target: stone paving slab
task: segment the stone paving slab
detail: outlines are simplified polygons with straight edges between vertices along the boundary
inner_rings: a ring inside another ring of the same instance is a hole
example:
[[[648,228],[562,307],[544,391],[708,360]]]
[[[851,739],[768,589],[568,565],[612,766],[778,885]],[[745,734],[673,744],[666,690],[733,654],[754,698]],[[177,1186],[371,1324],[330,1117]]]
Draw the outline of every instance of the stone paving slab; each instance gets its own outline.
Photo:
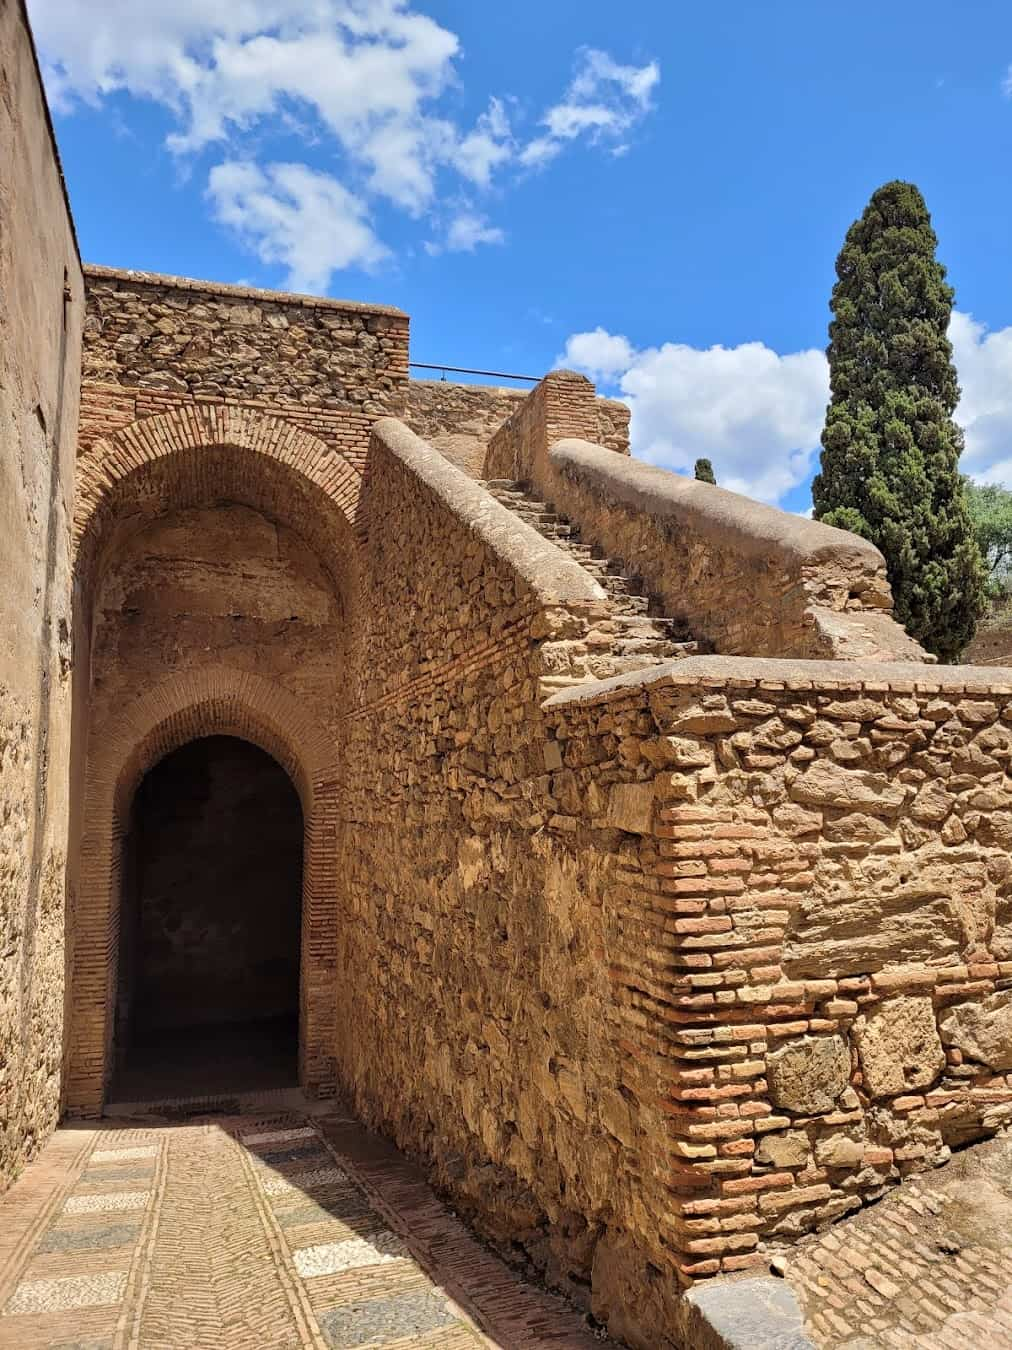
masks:
[[[194,1350],[204,1346],[224,1350],[356,1350],[364,1346],[395,1350],[590,1350],[601,1343],[568,1305],[524,1284],[446,1211],[414,1169],[390,1147],[342,1116],[314,1120],[288,1115],[223,1118],[158,1126],[109,1121],[90,1129],[63,1128],[0,1203],[0,1347],[37,1350]]]

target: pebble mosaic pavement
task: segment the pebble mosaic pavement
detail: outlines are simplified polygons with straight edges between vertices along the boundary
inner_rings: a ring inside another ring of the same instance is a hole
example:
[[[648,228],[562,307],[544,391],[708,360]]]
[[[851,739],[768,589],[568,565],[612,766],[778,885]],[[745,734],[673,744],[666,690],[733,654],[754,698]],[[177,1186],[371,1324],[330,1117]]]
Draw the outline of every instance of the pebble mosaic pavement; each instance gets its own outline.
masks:
[[[472,1238],[400,1155],[354,1122],[339,1116],[312,1120],[292,1115],[269,1118],[223,1117],[180,1124],[105,1122],[99,1128],[62,1128],[0,1203],[0,1346],[26,1350],[198,1350],[355,1349],[368,1346],[393,1350],[590,1350],[601,1345],[572,1308],[524,1282]]]

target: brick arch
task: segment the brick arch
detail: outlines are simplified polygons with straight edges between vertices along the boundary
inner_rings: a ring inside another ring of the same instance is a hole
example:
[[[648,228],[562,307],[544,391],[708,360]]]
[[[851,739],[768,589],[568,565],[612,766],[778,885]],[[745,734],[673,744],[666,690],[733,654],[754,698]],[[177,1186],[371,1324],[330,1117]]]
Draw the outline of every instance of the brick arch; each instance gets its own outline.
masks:
[[[66,1093],[67,1110],[80,1116],[100,1114],[111,1070],[112,1029],[118,970],[122,852],[133,796],[144,775],[161,759],[187,742],[209,735],[233,735],[257,745],[283,766],[299,792],[305,822],[300,990],[299,1082],[311,1096],[334,1094],[333,1029],[337,937],[336,930],[337,772],[332,745],[296,698],[277,683],[248,672],[213,665],[171,675],[120,710],[90,734],[78,892],[73,914],[73,1019]]]
[[[361,484],[361,477],[341,454],[292,422],[250,409],[210,404],[190,406],[136,421],[95,443],[77,464],[73,537],[76,574],[89,586],[119,539],[169,511],[216,500],[233,500],[255,508],[298,530],[314,548],[347,598],[357,583],[357,544],[354,522]]]

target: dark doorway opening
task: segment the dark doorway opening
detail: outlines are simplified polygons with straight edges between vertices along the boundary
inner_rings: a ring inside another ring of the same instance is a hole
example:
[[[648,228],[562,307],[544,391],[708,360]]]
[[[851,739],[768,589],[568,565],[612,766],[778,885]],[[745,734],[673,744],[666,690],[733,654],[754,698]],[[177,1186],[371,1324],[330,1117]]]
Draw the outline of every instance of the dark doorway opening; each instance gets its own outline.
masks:
[[[285,771],[264,751],[236,737],[212,736],[192,741],[162,759],[146,776],[135,794],[123,858],[119,975],[115,1027],[115,1071],[109,1101],[130,1102],[211,1096],[297,1085],[297,1067],[303,849],[303,819],[299,798]]]

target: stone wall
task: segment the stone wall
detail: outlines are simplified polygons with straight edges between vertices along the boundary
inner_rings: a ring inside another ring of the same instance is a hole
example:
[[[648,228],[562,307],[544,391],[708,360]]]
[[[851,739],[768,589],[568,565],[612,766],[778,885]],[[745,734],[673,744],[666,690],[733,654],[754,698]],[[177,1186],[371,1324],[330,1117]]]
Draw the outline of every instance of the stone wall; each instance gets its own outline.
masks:
[[[68,832],[71,711],[71,658],[70,515],[78,408],[77,385],[84,292],[75,241],[24,7],[13,3],[0,6],[0,321],[0,802],[0,1191],[42,1144],[58,1118],[64,1018],[64,919]]]
[[[357,467],[363,465],[370,428],[378,417],[402,412],[407,388],[408,317],[396,309],[91,266],[85,269],[89,302],[84,338],[80,449],[87,451],[95,441],[136,420],[190,405],[226,405],[268,411],[311,432]]]
[[[581,536],[643,576],[666,613],[684,620],[695,637],[723,654],[926,661],[925,653],[893,621],[884,559],[874,546],[849,533],[798,517],[732,493],[632,459],[619,458],[592,444],[597,417],[592,385],[582,376],[560,370],[547,376],[490,442],[485,476],[523,480],[580,526]]]
[[[533,1262],[585,1299],[601,1227],[614,1206],[623,1212],[638,1205],[636,1179],[621,1167],[622,1138],[639,1129],[621,1092],[623,1051],[612,1021],[600,899],[604,878],[597,857],[586,863],[554,849],[553,830],[565,830],[565,793],[552,800],[553,747],[546,744],[541,681],[559,668],[553,648],[571,649],[600,606],[600,591],[584,572],[403,427],[381,422],[374,435],[363,500],[370,621],[359,659],[364,681],[344,732],[341,815],[343,838],[337,1031],[338,1071],[364,1117],[425,1161],[434,1177],[495,1241],[514,1254],[525,1248]],[[611,1133],[598,1126],[598,1102],[606,1102]]]
[[[337,733],[339,690],[345,676],[346,614],[328,571],[296,530],[244,505],[232,504],[195,506],[167,513],[132,534],[108,559],[93,602],[91,718],[95,736],[101,738],[124,704],[153,681],[216,663],[274,679],[313,710],[321,725]]]
[[[519,410],[527,398],[528,390],[523,389],[460,384],[447,381],[412,380],[409,385],[404,419],[411,429],[426,440],[454,464],[476,479],[487,476],[484,471],[489,443],[499,428]],[[599,397],[595,399],[594,439],[606,448],[628,455],[630,409],[621,402]]]
[[[666,668],[557,694],[545,706],[557,765],[551,788],[567,818],[549,822],[555,869],[587,869],[595,855],[613,869],[608,885],[583,894],[581,912],[609,956],[610,1002],[629,1027],[623,1098],[640,1103],[636,1125],[661,1126],[659,1177],[636,1165],[643,1186],[624,1236],[625,1261],[610,1261],[594,1291],[600,1313],[635,1345],[657,1345],[683,1314],[670,1299],[681,1282],[768,1262],[770,1249],[862,1205],[905,1175],[943,1162],[952,1148],[1012,1121],[1012,672],[966,668],[695,658]],[[597,1083],[584,1104],[587,1120],[605,1129],[608,1104]],[[651,1277],[651,1267],[674,1270],[671,1285]],[[652,1064],[653,1088],[641,1096],[647,1064]]]
[[[499,426],[509,418],[526,397],[526,389],[461,384],[448,381],[412,380],[408,386],[407,405],[403,417],[408,426],[457,466],[474,478],[480,478],[488,443]]]
[[[986,613],[982,616],[973,639],[960,655],[960,660],[968,664],[995,665],[1007,665],[1012,663],[1012,601],[1007,597],[1003,596],[991,602]]]

